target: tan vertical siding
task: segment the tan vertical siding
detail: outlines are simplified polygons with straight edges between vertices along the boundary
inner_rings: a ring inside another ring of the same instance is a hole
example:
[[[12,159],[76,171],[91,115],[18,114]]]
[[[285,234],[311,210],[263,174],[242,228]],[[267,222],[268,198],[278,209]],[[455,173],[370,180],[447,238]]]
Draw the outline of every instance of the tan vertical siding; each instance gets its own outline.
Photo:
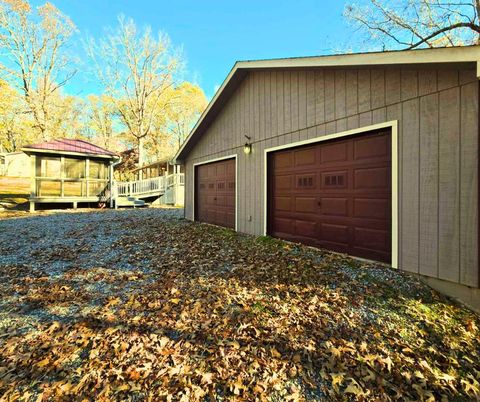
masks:
[[[306,72],[301,70],[298,74],[298,127],[303,128],[307,126],[307,99]]]
[[[360,113],[370,111],[372,107],[371,104],[371,70],[358,70],[358,95],[359,101],[358,112]]]
[[[403,184],[401,179],[400,181],[401,173],[404,168],[403,154],[404,148],[403,142],[401,141],[403,130],[402,120],[403,116],[402,111],[402,103],[397,103],[387,107],[387,112],[386,121],[397,121],[397,128],[400,139],[397,138],[397,155],[398,153],[397,168],[399,173],[398,190],[398,195],[397,199],[398,207],[398,211],[402,211],[403,205],[403,201],[401,196],[403,193]],[[398,251],[397,262],[399,267],[403,266],[403,256],[401,252],[403,245],[403,239],[400,235],[403,231],[403,222],[397,214],[398,221],[397,223],[398,231],[397,242]]]
[[[335,119],[338,120],[346,117],[346,74],[345,70],[336,70],[335,73],[334,89],[335,95]]]
[[[315,73],[315,106],[316,124],[319,125],[325,122],[325,91],[324,70],[316,70]]]
[[[419,167],[420,171],[419,206],[420,235],[419,236],[419,272],[424,275],[438,277],[438,94],[433,94],[420,98],[420,162]]]
[[[401,100],[403,101],[414,98],[418,96],[418,72],[415,70],[401,70]]]
[[[458,85],[459,72],[456,70],[445,70],[443,69],[438,71],[438,91],[442,91],[442,90],[451,88]]]
[[[371,106],[373,110],[381,107],[385,106],[385,73],[383,69],[373,69],[371,72]]]
[[[433,93],[437,91],[437,71],[433,70],[420,70],[418,73],[418,80],[419,96],[427,95]]]
[[[346,116],[353,117],[358,113],[358,70],[347,70],[346,75]]]
[[[324,89],[325,117],[325,121],[330,122],[335,120],[335,72],[331,70],[326,70],[324,73]]]
[[[458,86],[439,93],[439,219],[439,268],[439,278],[457,282],[460,276],[459,259],[459,249],[460,211],[459,207],[460,187],[460,90]]]
[[[400,74],[400,70],[395,68],[393,69],[388,69],[385,75],[386,97],[386,104],[391,105],[400,102],[401,97]]]
[[[398,120],[398,134],[399,212],[398,233],[399,267],[404,270],[476,287],[479,285],[478,250],[478,83],[474,69],[422,68],[393,68],[352,69],[268,70],[250,72],[188,156],[186,171],[186,216],[191,219],[193,215],[193,164],[232,154],[238,154],[238,231],[259,235],[264,233],[264,150],[272,147],[392,120]],[[253,152],[247,156],[243,154],[244,134],[252,136]]]
[[[478,125],[479,117],[478,90],[479,86],[477,81],[468,84],[461,87],[461,163],[460,167],[461,175],[460,210],[460,283],[465,285],[476,286],[480,286],[479,275],[479,270],[474,268],[478,267],[478,224],[479,220],[478,215],[478,165],[479,145],[478,141],[479,129]]]
[[[315,125],[316,113],[315,109],[316,105],[315,96],[315,88],[316,90],[315,81],[315,73],[312,69],[306,72],[306,124],[309,128]]]
[[[419,227],[420,222],[419,213],[419,182],[420,176],[419,172],[420,154],[420,118],[419,114],[420,106],[420,100],[417,98],[402,103],[402,113],[400,142],[402,145],[403,153],[401,157],[403,164],[401,171],[401,190],[399,193],[402,204],[403,211],[408,210],[409,214],[402,213],[400,221],[402,226],[402,230],[399,237],[402,244],[400,251],[403,261],[402,269],[419,274]]]

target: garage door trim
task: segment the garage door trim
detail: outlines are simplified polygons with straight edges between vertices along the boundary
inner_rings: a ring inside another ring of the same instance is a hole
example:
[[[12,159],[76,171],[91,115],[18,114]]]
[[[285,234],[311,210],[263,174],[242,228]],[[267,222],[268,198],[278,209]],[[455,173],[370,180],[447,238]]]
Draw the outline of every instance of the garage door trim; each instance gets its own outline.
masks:
[[[391,128],[391,186],[391,194],[392,198],[391,203],[391,266],[398,269],[398,120],[394,120],[383,123],[363,127],[356,129],[330,134],[302,141],[295,142],[270,148],[264,149],[264,235],[268,235],[268,153],[280,150],[316,143],[360,134],[381,129]]]
[[[197,166],[199,166],[207,164],[221,161],[231,159],[235,159],[235,231],[237,231],[238,223],[238,159],[237,154],[229,155],[195,163],[193,165],[193,195],[192,193],[193,199],[193,221],[197,220],[196,219],[196,204],[195,200],[196,178],[196,170]]]

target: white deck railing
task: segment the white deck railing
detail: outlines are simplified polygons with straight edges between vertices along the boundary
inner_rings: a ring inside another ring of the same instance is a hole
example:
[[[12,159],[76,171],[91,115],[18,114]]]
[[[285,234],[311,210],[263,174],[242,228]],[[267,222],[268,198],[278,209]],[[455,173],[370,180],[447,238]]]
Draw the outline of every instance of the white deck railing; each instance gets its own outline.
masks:
[[[122,197],[131,196],[139,196],[152,194],[153,195],[159,195],[164,194],[166,190],[176,185],[180,186],[184,186],[184,173],[177,173],[166,176],[163,176],[128,182],[116,182],[115,185],[116,190],[115,192],[116,196]]]

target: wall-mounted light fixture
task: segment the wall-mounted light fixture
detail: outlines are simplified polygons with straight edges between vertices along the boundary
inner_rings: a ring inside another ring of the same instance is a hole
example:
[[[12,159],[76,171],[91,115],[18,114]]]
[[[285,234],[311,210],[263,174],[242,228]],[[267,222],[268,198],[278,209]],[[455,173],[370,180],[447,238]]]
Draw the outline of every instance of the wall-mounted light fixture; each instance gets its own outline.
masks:
[[[251,139],[252,138],[246,135],[245,136],[245,137],[247,140],[244,146],[244,152],[246,155],[250,154],[252,150],[252,146],[250,142]]]

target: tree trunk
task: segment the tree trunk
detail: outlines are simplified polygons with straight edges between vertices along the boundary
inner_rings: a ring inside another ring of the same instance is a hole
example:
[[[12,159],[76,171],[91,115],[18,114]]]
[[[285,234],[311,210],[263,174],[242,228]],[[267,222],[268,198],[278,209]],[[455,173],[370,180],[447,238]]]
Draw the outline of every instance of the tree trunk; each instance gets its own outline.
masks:
[[[140,137],[139,139],[138,137],[138,166],[139,168],[143,167],[144,163],[144,148],[143,150],[144,142],[144,137]],[[139,179],[142,180],[143,178],[143,174],[142,170],[139,170]]]

